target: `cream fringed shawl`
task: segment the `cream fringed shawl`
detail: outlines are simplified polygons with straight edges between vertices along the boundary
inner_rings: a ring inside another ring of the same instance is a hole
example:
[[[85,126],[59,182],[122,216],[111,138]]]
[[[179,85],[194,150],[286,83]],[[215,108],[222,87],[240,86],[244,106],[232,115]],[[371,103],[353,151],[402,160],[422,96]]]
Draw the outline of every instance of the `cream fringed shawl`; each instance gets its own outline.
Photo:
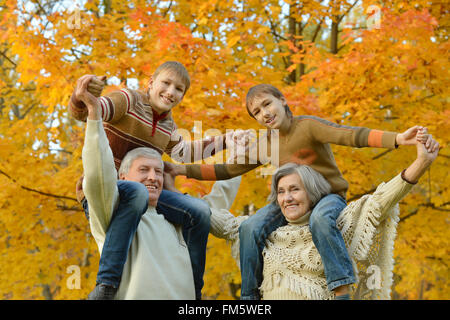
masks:
[[[357,282],[352,288],[352,299],[389,299],[393,277],[393,249],[399,215],[398,202],[408,193],[412,186],[404,181],[399,175],[386,183],[381,183],[372,195],[366,195],[359,199],[350,203],[342,212],[337,221],[338,227],[341,231],[353,263]],[[263,299],[267,300],[282,299],[334,299],[333,293],[328,290],[322,262],[319,254],[313,243],[307,222],[300,224],[290,224],[278,229],[268,237],[263,253],[264,257],[263,282],[260,288]],[[236,217],[223,208],[229,208],[239,186],[240,178],[236,178],[225,181],[216,182],[210,194],[204,198],[212,206],[211,227],[211,234],[231,242],[233,256],[239,265],[239,240],[238,229],[241,222],[247,218],[243,216]]]

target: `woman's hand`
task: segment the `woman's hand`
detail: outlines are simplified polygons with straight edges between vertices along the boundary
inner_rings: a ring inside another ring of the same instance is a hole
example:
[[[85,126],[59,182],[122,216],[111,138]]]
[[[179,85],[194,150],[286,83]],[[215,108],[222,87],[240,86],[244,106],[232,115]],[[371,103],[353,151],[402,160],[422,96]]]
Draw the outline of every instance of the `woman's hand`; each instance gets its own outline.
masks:
[[[427,140],[425,144],[421,143],[420,142],[416,144],[417,150],[417,159],[422,161],[428,165],[432,165],[431,164],[436,158],[438,154],[440,145],[439,144],[432,136],[431,134],[428,134]]]
[[[429,152],[428,151],[425,144],[419,142],[416,143],[417,153],[417,157],[415,161],[405,170],[403,176],[406,181],[414,184],[417,183],[420,178],[428,169],[437,156],[439,151],[439,143],[430,136],[427,140],[427,144],[429,142],[429,148],[433,151]]]

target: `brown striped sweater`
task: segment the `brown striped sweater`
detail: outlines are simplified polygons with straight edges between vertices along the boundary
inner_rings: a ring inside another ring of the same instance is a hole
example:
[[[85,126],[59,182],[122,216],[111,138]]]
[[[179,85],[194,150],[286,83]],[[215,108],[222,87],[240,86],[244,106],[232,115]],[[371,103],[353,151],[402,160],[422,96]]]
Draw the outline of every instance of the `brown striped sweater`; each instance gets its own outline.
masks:
[[[278,134],[278,157],[280,166],[290,162],[308,165],[322,174],[331,185],[333,193],[339,194],[345,198],[348,188],[348,184],[336,164],[330,144],[334,144],[362,148],[360,147],[396,148],[396,137],[397,133],[370,129],[363,127],[354,127],[337,124],[314,116],[296,116],[293,121],[287,134]],[[186,165],[187,177],[202,180],[224,180],[241,175],[258,167],[267,162],[261,159],[259,152],[255,153],[257,158],[252,163],[250,154],[247,149],[244,164],[234,161],[230,164],[216,164]],[[267,154],[270,160],[271,148],[271,139],[267,139]],[[258,141],[257,147],[261,146]]]
[[[121,162],[128,151],[140,147],[148,147],[156,150],[161,154],[166,153],[176,161],[188,163],[194,161],[194,155],[205,154],[205,157],[212,155],[226,147],[224,135],[212,137],[205,140],[187,141],[176,131],[177,127],[173,119],[171,111],[160,115],[153,110],[145,93],[136,90],[124,89],[111,92],[104,96],[100,97],[101,113],[103,124],[114,158],[117,171]],[[89,113],[84,103],[75,99],[73,94],[69,103],[69,114],[76,119],[85,122]],[[81,201],[84,196],[81,189],[81,180],[77,184],[77,199]]]

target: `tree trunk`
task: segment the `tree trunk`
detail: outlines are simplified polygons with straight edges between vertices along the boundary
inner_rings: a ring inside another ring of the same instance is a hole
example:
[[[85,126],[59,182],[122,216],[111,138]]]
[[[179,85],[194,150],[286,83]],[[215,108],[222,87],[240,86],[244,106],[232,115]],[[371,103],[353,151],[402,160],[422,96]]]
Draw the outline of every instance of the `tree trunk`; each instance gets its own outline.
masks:
[[[289,20],[288,30],[289,34],[289,39],[295,44],[293,45],[297,44],[295,39],[297,22],[296,21],[294,17],[293,19],[294,8],[295,10],[295,4],[291,4],[290,6],[289,13],[290,11]],[[289,78],[289,82],[291,83],[295,83],[296,81],[296,77],[297,69],[295,69],[290,73]],[[291,59],[289,59],[289,65],[293,64],[292,63]]]
[[[111,13],[111,0],[103,0],[103,4],[105,9],[105,14],[107,14]]]
[[[331,27],[330,44],[330,52],[334,54],[337,54],[338,50],[338,32],[339,20],[339,16],[333,16],[333,19]]]

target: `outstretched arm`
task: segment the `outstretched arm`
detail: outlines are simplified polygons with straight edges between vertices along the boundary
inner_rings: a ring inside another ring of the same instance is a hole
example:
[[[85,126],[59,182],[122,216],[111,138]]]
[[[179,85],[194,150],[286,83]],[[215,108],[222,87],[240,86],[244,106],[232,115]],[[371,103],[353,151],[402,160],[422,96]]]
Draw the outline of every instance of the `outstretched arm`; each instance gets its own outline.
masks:
[[[417,183],[420,178],[430,166],[437,156],[439,151],[439,143],[433,139],[431,135],[428,135],[427,140],[425,144],[421,143],[420,142],[416,143],[417,151],[417,157],[415,161],[404,171],[403,178],[413,184]]]
[[[82,153],[82,157],[84,173],[83,188],[89,207],[91,231],[100,249],[101,250],[114,208],[118,199],[117,180],[117,173],[115,167],[112,153],[102,124],[99,100],[86,90],[90,79],[86,77],[81,83],[78,89],[80,98],[85,104],[88,112],[86,128],[85,140]]]
[[[246,131],[242,131],[235,134],[227,135],[226,140],[226,145],[231,151],[231,157],[228,158],[226,164],[189,164],[185,165],[170,163],[165,163],[165,172],[168,173],[174,177],[180,175],[199,180],[207,180],[214,181],[231,179],[231,178],[239,176],[256,168],[262,165],[258,158],[257,148],[258,142],[253,140],[251,143],[250,140],[254,137],[249,129]]]
[[[397,204],[410,190],[414,184],[416,184],[437,157],[439,149],[439,143],[430,136],[429,148],[433,152],[428,152],[425,144],[418,142],[416,144],[417,156],[411,165],[394,178],[385,184],[379,187],[375,193],[379,197],[379,201],[382,207],[382,211],[386,213],[391,208]]]
[[[321,143],[327,143],[362,148],[363,147],[388,148],[393,149],[401,145],[415,145],[417,141],[424,143],[429,143],[429,136],[426,132],[426,128],[417,125],[412,127],[401,133],[377,130],[364,127],[356,127],[343,125],[335,123],[313,116],[304,116],[301,121],[305,122],[309,129],[309,133],[313,139]],[[417,136],[418,132],[422,135]]]

